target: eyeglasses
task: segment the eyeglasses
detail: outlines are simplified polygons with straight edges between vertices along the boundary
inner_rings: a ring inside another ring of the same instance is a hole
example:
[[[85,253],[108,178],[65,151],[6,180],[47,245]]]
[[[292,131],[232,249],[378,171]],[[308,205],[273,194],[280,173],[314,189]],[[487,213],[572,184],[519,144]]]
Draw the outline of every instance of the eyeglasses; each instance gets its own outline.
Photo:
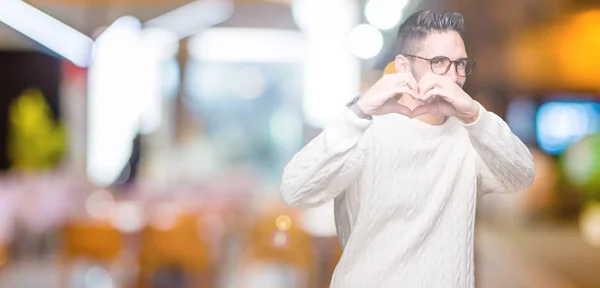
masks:
[[[424,60],[429,61],[432,72],[437,74],[442,75],[446,74],[449,70],[452,64],[454,64],[457,74],[463,77],[467,77],[472,73],[475,66],[476,66],[476,62],[468,58],[463,58],[455,60],[451,60],[450,58],[443,56],[438,56],[431,58],[427,58],[419,56],[407,54],[403,54],[403,56],[415,58]]]

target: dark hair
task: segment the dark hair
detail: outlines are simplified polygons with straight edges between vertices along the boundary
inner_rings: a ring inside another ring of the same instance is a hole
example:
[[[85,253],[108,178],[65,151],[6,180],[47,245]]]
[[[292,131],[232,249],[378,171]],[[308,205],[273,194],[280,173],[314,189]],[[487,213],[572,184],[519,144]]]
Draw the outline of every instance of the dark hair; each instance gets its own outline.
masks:
[[[398,43],[397,50],[398,54],[416,54],[420,48],[421,42],[432,32],[457,31],[462,37],[464,32],[464,18],[460,13],[452,12],[444,12],[432,10],[421,10],[411,15],[400,25],[398,33]]]

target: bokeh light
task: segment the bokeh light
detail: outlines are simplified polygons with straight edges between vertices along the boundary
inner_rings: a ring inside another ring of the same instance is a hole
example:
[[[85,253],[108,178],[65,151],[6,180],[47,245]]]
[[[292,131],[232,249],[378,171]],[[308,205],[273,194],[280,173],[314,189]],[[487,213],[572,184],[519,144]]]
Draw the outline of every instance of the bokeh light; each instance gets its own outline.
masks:
[[[386,30],[390,29],[396,26],[399,22],[402,16],[403,9],[406,5],[408,1],[404,0],[370,0],[365,7],[365,16],[368,22],[372,25],[379,29]]]
[[[175,227],[177,223],[179,215],[179,208],[176,204],[169,202],[163,202],[161,203],[157,203],[153,209],[152,213],[149,213],[149,224],[154,228],[163,231],[167,231]]]
[[[89,269],[85,275],[85,288],[114,288],[113,281],[108,271],[100,267],[94,267]]]
[[[568,148],[562,156],[562,164],[565,175],[568,180],[579,188],[589,192],[599,191],[600,185],[600,134],[593,134],[585,137]]]
[[[288,232],[280,230],[276,230],[272,233],[271,237],[271,241],[273,246],[277,248],[284,248],[288,246],[290,242],[290,236]]]
[[[580,218],[580,228],[582,236],[587,243],[591,245],[596,247],[600,247],[600,204],[598,203],[587,204],[582,212]]]
[[[85,204],[86,210],[91,217],[98,220],[106,220],[110,218],[114,212],[115,208],[114,198],[110,192],[106,190],[101,189],[93,192],[89,195],[87,199]]]
[[[281,215],[277,217],[276,222],[276,228],[282,231],[286,231],[290,229],[292,223],[290,217],[286,215]]]
[[[132,233],[136,232],[140,230],[144,227],[146,219],[143,217],[143,213],[142,208],[140,203],[132,201],[122,201],[117,203],[115,207],[115,211],[112,216],[110,220],[112,226],[118,229],[124,233]]]
[[[355,27],[351,32],[348,39],[349,48],[353,55],[359,58],[364,59],[369,59],[375,57],[381,50],[383,46],[383,37],[380,31],[376,28],[370,25],[366,24],[362,24]]]
[[[595,118],[593,110],[590,106],[595,107],[597,103],[561,102],[549,102],[540,106],[536,117],[537,124],[536,131],[540,148],[547,153],[556,155],[563,152],[569,145],[589,134],[596,128],[593,124]]]

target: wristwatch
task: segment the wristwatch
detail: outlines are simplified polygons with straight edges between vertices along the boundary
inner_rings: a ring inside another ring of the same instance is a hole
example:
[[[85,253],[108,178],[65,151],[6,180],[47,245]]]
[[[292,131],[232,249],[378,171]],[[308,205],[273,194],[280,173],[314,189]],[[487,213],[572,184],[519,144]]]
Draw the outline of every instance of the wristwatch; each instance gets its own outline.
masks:
[[[360,95],[354,98],[349,102],[346,105],[347,108],[355,114],[358,118],[367,120],[371,120],[373,119],[371,115],[366,114],[357,104],[358,100],[360,99]]]

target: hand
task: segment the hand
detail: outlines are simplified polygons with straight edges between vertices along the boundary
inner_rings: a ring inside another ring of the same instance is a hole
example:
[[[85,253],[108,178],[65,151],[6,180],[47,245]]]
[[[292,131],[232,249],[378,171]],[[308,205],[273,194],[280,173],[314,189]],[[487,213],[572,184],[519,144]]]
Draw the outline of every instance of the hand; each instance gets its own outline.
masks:
[[[479,117],[479,105],[454,81],[449,77],[432,73],[428,73],[418,82],[418,89],[419,93],[417,99],[425,104],[416,107],[412,112],[412,116],[415,117],[425,114],[430,114],[448,116],[453,116],[458,118],[465,123],[472,123]]]
[[[385,75],[379,80],[360,98],[357,104],[362,111],[369,115],[382,115],[392,113],[397,113],[412,117],[412,111],[407,107],[398,103],[396,97],[398,95],[407,94],[414,98],[417,98],[417,83],[411,73],[397,73]]]

